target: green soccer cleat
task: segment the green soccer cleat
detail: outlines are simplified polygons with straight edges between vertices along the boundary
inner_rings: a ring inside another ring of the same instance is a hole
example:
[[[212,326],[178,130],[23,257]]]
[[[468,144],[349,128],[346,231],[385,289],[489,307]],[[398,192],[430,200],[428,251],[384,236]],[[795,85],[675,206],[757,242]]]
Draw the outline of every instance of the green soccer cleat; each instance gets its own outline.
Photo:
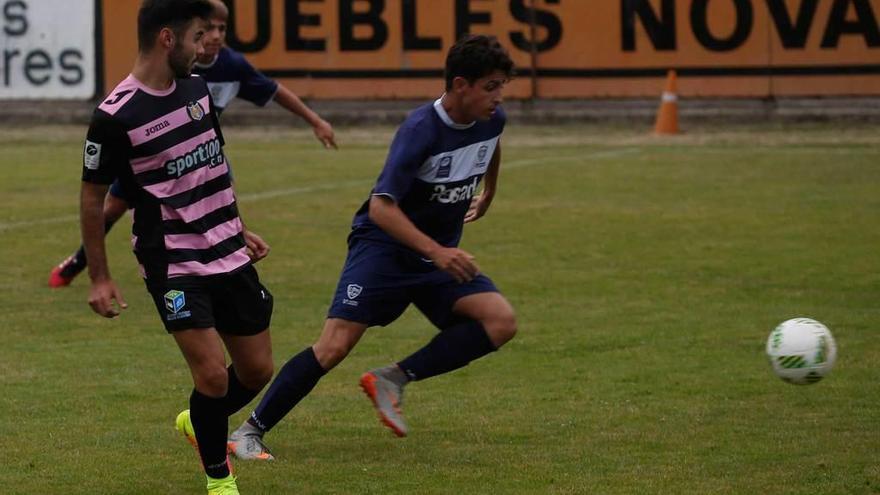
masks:
[[[185,437],[198,453],[198,445],[193,426],[190,417],[190,410],[188,409],[179,413],[176,419],[175,424],[176,429],[185,436]]]
[[[237,488],[236,479],[232,474],[222,479],[215,479],[207,476],[207,494],[210,495],[241,495],[240,494]]]
[[[201,458],[201,454],[198,447],[198,444],[190,416],[190,410],[187,409],[179,413],[175,422],[175,427],[187,440],[193,447],[195,449],[201,463],[203,464]],[[227,455],[226,462],[230,473],[233,473],[233,467]],[[233,494],[238,492],[229,492]]]

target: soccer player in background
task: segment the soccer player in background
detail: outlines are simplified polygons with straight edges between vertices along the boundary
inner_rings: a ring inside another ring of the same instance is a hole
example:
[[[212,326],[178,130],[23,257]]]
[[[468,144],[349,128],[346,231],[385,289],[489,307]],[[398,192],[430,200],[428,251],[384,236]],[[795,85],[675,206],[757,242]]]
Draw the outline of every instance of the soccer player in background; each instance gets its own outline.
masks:
[[[408,432],[399,407],[406,384],[450,372],[500,348],[517,333],[513,308],[488,277],[481,273],[472,255],[458,247],[464,225],[485,215],[496,193],[501,157],[500,138],[506,119],[502,106],[502,91],[514,68],[510,57],[494,37],[470,35],[450,48],[446,61],[446,92],[442,97],[413,111],[398,129],[384,167],[367,201],[355,214],[348,241],[349,251],[321,334],[316,342],[287,361],[250,418],[230,436],[230,450],[241,459],[273,459],[262,438],[315,386],[321,377],[344,359],[369,327],[390,325],[412,302],[440,331],[427,345],[399,362],[363,374],[359,384],[372,401],[382,422],[400,437]]]
[[[300,117],[311,126],[316,137],[326,148],[336,148],[335,136],[331,125],[310,109],[290,90],[264,75],[249,64],[243,55],[225,46],[229,10],[221,0],[208,0],[213,9],[208,29],[203,39],[204,53],[199,56],[193,72],[207,80],[218,115],[237,97],[262,107],[273,99],[290,112]],[[54,288],[67,287],[87,265],[87,257],[81,245],[78,250],[51,270],[48,285]],[[105,200],[105,231],[109,232],[112,227],[125,213],[131,204],[119,182],[112,185]]]
[[[204,39],[205,53],[198,60],[192,72],[205,78],[211,91],[215,103],[221,111],[236,97],[246,100],[261,107],[274,100],[285,109],[298,116],[310,125],[316,138],[327,148],[336,148],[335,138],[332,126],[302,102],[298,96],[282,85],[264,75],[253,67],[243,55],[225,46],[229,10],[222,0],[209,0],[214,9],[209,28]]]
[[[197,56],[203,53],[202,41],[213,8],[207,0],[143,0],[138,13],[138,54],[131,74],[112,90],[93,113],[84,149],[81,196],[81,232],[88,258],[91,283],[89,304],[96,313],[113,319],[126,304],[110,274],[105,253],[104,201],[110,184],[118,180],[134,207],[133,246],[146,285],[167,331],[172,335],[190,369],[194,384],[189,400],[190,408],[178,414],[176,426],[198,450],[206,476],[208,495],[235,495],[239,493],[227,458],[228,417],[252,400],[271,378],[273,371],[269,327],[274,299],[260,281],[251,263],[266,255],[269,247],[257,236],[244,228],[238,213],[228,167],[222,149],[224,140],[205,79],[189,75]],[[233,361],[227,369],[224,347]]]

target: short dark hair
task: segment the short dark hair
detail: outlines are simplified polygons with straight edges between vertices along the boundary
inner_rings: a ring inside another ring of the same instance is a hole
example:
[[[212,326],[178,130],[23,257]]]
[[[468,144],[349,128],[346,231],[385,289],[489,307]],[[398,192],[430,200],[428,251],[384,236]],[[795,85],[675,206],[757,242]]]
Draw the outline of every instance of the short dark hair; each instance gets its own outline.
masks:
[[[178,35],[194,18],[210,19],[214,7],[206,0],[143,0],[138,15],[138,36],[139,50],[143,52],[147,51],[152,47],[158,33],[164,28],[169,27]]]
[[[496,71],[502,71],[509,79],[513,74],[513,63],[507,51],[494,36],[482,35],[465,35],[450,48],[446,60],[445,75],[447,91],[452,88],[452,82],[455,77],[464,77],[471,85],[477,80]]]

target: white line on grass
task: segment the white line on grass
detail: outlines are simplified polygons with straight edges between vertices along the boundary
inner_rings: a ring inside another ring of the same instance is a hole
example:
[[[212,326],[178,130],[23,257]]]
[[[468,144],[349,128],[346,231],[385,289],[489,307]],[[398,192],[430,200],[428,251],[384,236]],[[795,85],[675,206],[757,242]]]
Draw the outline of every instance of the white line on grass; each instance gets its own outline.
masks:
[[[288,196],[293,196],[321,191],[335,190],[358,186],[365,186],[373,184],[374,180],[350,180],[309,186],[272,190],[254,193],[241,194],[237,198],[243,202],[256,201]],[[601,159],[612,158],[640,152],[639,148],[628,148],[620,150],[610,150],[567,156],[550,156],[538,159],[525,159],[505,161],[502,166],[503,169],[512,169],[544,164],[550,164],[562,162],[572,162],[593,159]],[[55,217],[0,223],[0,233],[16,229],[74,222],[79,219],[79,215],[63,215]]]
[[[292,196],[320,191],[343,189],[348,187],[368,185],[374,181],[368,180],[352,180],[333,183],[322,184],[311,186],[272,190],[255,193],[242,194],[237,196],[238,200],[245,202],[261,200],[287,196]]]
[[[614,158],[641,152],[641,148],[628,148],[626,149],[601,151],[583,154],[566,156],[553,156],[542,158],[503,161],[502,166],[502,173],[504,169],[518,168],[548,163],[553,164],[561,162],[579,162],[584,160]]]
[[[15,222],[4,223],[0,223],[0,231],[11,230],[19,228],[24,228],[34,226],[50,225],[60,223],[74,222],[79,219],[79,215],[63,215],[63,216]]]

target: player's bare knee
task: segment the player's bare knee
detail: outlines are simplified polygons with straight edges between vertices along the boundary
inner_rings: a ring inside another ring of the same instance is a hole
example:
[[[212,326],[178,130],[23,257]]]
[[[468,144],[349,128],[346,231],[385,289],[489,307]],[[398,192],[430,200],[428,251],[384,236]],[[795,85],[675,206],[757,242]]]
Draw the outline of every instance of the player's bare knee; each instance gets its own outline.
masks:
[[[517,325],[516,318],[513,312],[504,312],[504,313],[496,315],[482,322],[484,327],[494,346],[498,348],[510,341],[517,334]]]
[[[352,345],[344,341],[336,340],[329,342],[320,342],[314,345],[313,348],[316,358],[324,370],[328,371],[341,362],[351,351]]]
[[[324,330],[313,348],[317,360],[325,371],[329,371],[345,358],[357,343],[366,329],[366,325],[335,319],[327,319]]]
[[[273,376],[274,372],[274,363],[270,360],[261,366],[259,375],[256,379],[257,383],[259,384],[258,387],[252,387],[252,389],[261,388],[268,384],[271,380]]]
[[[196,389],[201,393],[210,397],[222,397],[226,395],[228,387],[228,374],[225,366],[205,366],[198,369],[194,374],[194,378]]]

